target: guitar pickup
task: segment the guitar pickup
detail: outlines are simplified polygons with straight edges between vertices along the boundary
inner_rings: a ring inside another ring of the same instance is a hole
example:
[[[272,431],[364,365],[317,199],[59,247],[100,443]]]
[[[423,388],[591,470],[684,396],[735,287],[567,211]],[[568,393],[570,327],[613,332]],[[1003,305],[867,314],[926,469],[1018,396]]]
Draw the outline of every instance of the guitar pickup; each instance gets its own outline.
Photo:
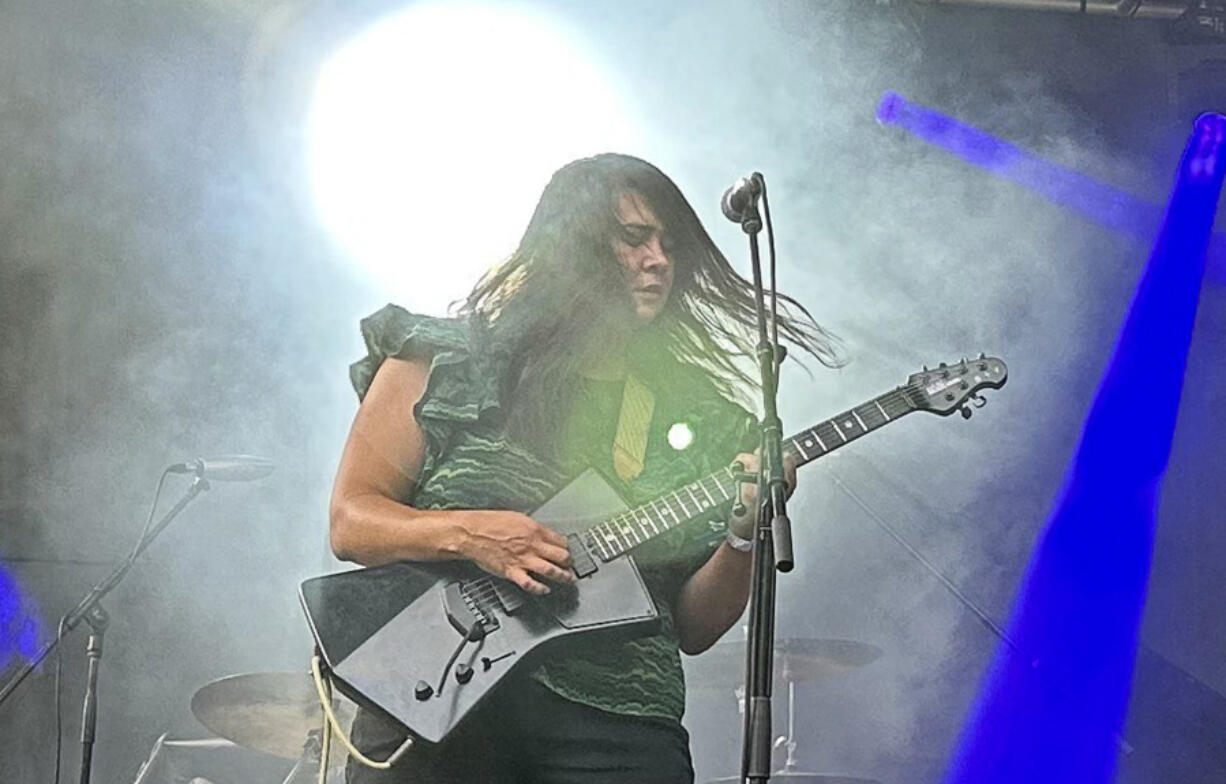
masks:
[[[522,589],[518,588],[515,584],[505,580],[494,580],[493,585],[494,594],[504,611],[509,615],[514,615],[525,603],[525,598]]]
[[[579,578],[583,578],[595,573],[598,569],[597,565],[587,548],[577,534],[568,534],[568,547],[572,562],[572,569]]]

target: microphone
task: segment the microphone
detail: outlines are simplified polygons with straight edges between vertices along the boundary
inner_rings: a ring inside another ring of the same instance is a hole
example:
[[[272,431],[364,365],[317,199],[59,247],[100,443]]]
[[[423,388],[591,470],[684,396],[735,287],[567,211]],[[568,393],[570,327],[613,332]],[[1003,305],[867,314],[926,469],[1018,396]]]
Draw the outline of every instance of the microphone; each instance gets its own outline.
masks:
[[[748,177],[740,179],[724,192],[721,202],[722,213],[730,220],[739,223],[743,221],[745,212],[755,206],[763,191],[764,183],[763,177],[759,172],[754,172]]]
[[[270,459],[248,455],[221,455],[210,457],[202,457],[195,460],[170,466],[167,470],[171,473],[194,474],[200,478],[218,481],[251,481],[263,478],[273,471],[276,464]]]

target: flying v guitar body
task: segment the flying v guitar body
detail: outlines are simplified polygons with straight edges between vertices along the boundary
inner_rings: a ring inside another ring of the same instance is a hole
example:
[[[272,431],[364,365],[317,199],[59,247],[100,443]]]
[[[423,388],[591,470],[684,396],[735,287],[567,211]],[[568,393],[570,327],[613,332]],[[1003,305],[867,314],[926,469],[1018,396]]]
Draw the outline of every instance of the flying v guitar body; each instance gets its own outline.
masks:
[[[418,738],[437,743],[489,696],[509,673],[530,667],[546,653],[582,638],[585,643],[597,636],[618,640],[654,633],[658,628],[658,613],[634,562],[628,554],[602,563],[585,545],[579,533],[627,508],[622,500],[598,473],[588,470],[531,515],[535,519],[568,537],[578,579],[573,589],[556,585],[547,597],[530,596],[508,581],[495,578],[474,566],[452,562],[392,564],[311,578],[301,585],[300,597],[316,642],[339,688],[361,705],[376,708],[405,725]],[[476,624],[483,628],[475,634],[469,634]]]

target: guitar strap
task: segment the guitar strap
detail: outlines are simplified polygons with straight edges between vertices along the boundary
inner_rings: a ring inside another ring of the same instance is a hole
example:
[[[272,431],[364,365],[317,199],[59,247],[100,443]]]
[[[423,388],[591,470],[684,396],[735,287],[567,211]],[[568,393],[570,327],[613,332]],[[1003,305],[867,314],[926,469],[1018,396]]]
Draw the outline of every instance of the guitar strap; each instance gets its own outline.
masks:
[[[630,481],[643,472],[648,432],[654,410],[655,400],[654,393],[633,375],[628,373],[625,383],[620,413],[612,450],[614,468],[621,480]]]

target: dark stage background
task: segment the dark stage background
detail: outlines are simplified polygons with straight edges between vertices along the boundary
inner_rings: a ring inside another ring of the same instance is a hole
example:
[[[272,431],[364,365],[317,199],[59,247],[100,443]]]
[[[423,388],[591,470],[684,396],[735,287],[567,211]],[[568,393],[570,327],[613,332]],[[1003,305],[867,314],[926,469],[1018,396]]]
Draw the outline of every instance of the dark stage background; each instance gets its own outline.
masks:
[[[738,229],[719,217],[718,195],[733,178],[757,168],[770,179],[781,253],[780,281],[848,344],[845,370],[786,371],[782,416],[792,430],[894,387],[922,365],[985,351],[1008,360],[1012,379],[970,422],[916,416],[805,471],[794,506],[798,569],[780,581],[779,636],[852,638],[881,647],[882,659],[841,679],[797,687],[800,766],[904,783],[936,782],[997,641],[878,528],[836,483],[849,486],[1002,622],[1055,493],[1149,247],[1110,232],[872,119],[882,92],[892,90],[1160,206],[1197,109],[1226,109],[1226,80],[1215,78],[1226,44],[1173,44],[1165,22],[846,0],[536,3],[576,31],[621,79],[646,131],[639,153],[673,174],[725,251],[747,270]],[[207,737],[187,707],[195,688],[232,672],[306,669],[311,644],[294,595],[299,580],[340,566],[327,552],[326,509],[332,473],[355,406],[345,367],[362,352],[355,322],[398,294],[370,284],[322,227],[311,199],[302,128],[316,68],[331,49],[394,4],[204,0],[195,3],[0,2],[0,553],[46,632],[127,549],[140,529],[160,467],[202,453],[247,452],[274,457],[280,468],[263,483],[216,485],[161,537],[106,605],[113,615],[104,665],[95,781],[130,782],[158,736]],[[1218,258],[1204,291],[1160,517],[1124,781],[1226,781],[1222,701],[1226,690],[1226,537],[1222,537],[1226,297],[1226,258]],[[52,668],[46,666],[0,709],[0,782],[51,782],[53,760]],[[730,691],[693,690],[688,718],[700,781],[735,772],[740,724]],[[75,781],[85,636],[79,630],[64,645],[64,777]],[[405,77],[399,100],[412,101],[414,76]],[[406,254],[405,265],[446,264]],[[702,657],[686,664],[701,683]]]

